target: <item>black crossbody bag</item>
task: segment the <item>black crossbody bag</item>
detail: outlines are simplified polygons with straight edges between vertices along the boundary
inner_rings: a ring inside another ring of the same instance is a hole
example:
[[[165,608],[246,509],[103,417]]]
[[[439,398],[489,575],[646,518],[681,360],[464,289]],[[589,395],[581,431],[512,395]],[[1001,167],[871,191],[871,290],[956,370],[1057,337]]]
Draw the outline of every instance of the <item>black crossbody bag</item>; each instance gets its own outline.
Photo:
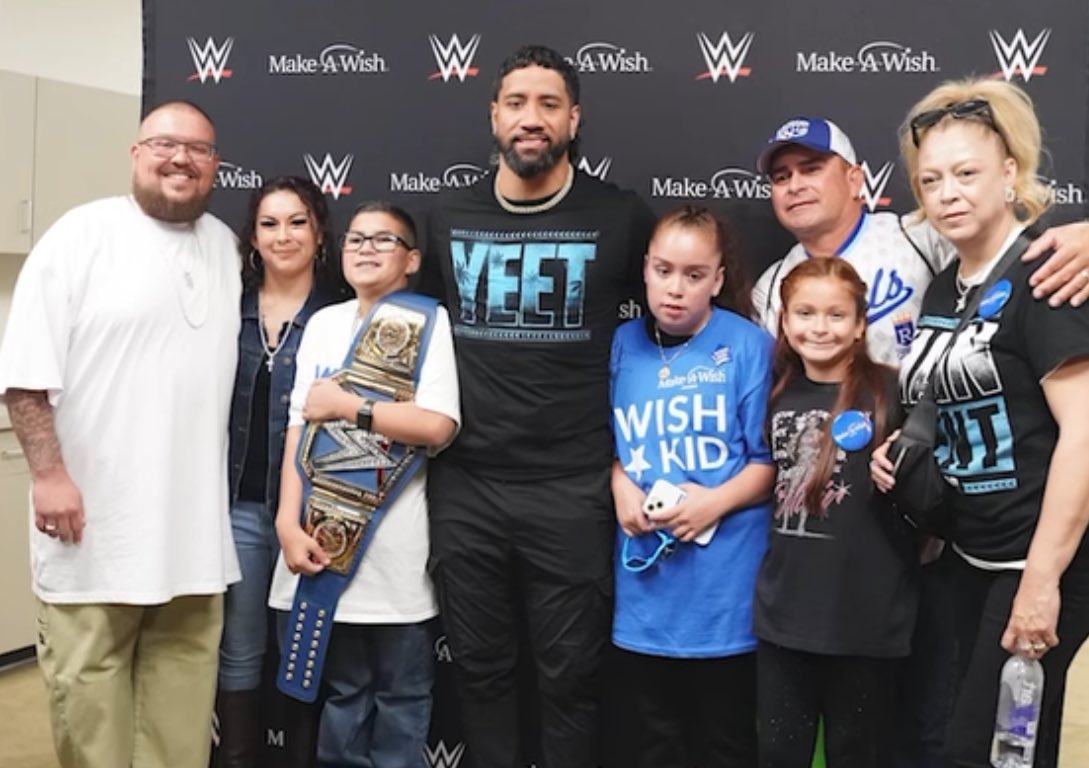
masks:
[[[944,478],[934,456],[939,410],[936,400],[936,382],[941,369],[958,336],[969,324],[986,294],[1027,249],[1031,241],[1023,232],[1010,246],[965,308],[945,350],[931,370],[925,389],[902,426],[901,433],[889,448],[888,457],[894,466],[895,485],[889,494],[902,515],[915,527],[927,533],[945,538],[951,534],[953,522],[947,501],[951,488]]]

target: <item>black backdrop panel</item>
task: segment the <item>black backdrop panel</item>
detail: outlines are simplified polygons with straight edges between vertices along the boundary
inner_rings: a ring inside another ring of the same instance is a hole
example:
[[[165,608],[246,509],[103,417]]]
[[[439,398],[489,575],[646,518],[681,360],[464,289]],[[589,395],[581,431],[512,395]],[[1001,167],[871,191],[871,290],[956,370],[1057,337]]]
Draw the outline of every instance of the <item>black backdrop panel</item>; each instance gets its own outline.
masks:
[[[488,167],[491,151],[488,116],[493,74],[504,57],[524,42],[547,43],[572,59],[581,71],[583,93],[582,168],[637,191],[660,212],[695,198],[732,218],[754,274],[792,244],[772,215],[766,181],[753,175],[755,156],[768,136],[787,116],[828,115],[846,129],[866,167],[868,204],[905,211],[914,207],[897,156],[895,131],[910,104],[941,80],[977,74],[1008,78],[1025,87],[1037,103],[1050,153],[1040,173],[1056,190],[1055,222],[1086,217],[1089,119],[1089,4],[1067,0],[912,0],[899,3],[847,0],[822,3],[612,0],[533,3],[505,1],[241,0],[145,0],[145,106],[180,97],[201,104],[216,121],[223,158],[212,209],[237,229],[249,194],[266,177],[288,173],[309,175],[327,191],[339,230],[355,205],[367,199],[388,198],[422,216],[440,186],[466,183]],[[457,768],[463,755],[448,688],[448,655],[441,639],[436,649],[441,671],[431,765]]]

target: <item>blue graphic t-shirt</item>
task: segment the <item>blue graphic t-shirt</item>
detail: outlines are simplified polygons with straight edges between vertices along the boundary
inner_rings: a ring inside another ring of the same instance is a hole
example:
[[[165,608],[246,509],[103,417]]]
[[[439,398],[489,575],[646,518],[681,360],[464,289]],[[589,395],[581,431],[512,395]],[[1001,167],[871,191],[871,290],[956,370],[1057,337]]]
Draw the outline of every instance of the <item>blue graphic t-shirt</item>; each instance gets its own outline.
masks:
[[[682,348],[670,348],[669,366],[663,366],[662,355],[643,320],[630,321],[618,329],[613,341],[611,369],[611,398],[616,455],[628,476],[645,492],[661,477],[677,485],[688,482],[714,488],[735,476],[750,462],[771,463],[765,436],[765,416],[770,386],[772,341],[759,327],[731,312],[716,308],[706,326]],[[756,643],[752,627],[752,604],[757,571],[766,547],[771,504],[764,503],[725,515],[708,546],[678,543],[673,553],[642,573],[628,572],[617,561],[613,642],[620,647],[638,653],[683,658],[723,657],[751,651]],[[653,548],[657,535],[645,535],[636,542],[643,550]],[[627,536],[618,530],[618,553]]]
[[[1089,354],[1089,306],[1051,308],[1046,301],[1035,300],[1027,280],[1040,263],[1016,262],[984,298],[972,322],[961,332],[937,373],[936,394],[940,410],[935,454],[946,478],[956,490],[953,496],[955,543],[970,556],[999,563],[1025,559],[1036,526],[1058,429],[1039,383],[1065,361]],[[908,405],[917,402],[936,363],[948,347],[958,322],[955,265],[938,276],[926,293],[917,336],[901,368],[901,401]]]

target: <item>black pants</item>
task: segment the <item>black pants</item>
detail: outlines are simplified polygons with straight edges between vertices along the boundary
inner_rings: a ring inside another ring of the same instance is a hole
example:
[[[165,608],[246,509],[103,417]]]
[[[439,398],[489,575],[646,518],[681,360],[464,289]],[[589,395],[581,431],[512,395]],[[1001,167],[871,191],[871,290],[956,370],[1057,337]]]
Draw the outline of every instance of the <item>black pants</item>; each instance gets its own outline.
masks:
[[[943,768],[947,765],[946,736],[952,712],[956,683],[955,634],[953,630],[955,619],[951,581],[952,559],[959,557],[947,546],[940,558],[921,567],[919,605],[911,653],[899,670],[897,685],[898,690],[893,740],[892,767],[897,768]]]
[[[991,572],[977,569],[956,556],[953,567],[953,588],[956,610],[959,686],[949,739],[952,763],[957,766],[990,768],[989,756],[997,705],[1001,669],[1009,655],[999,644],[1008,622],[1011,606],[1021,578],[1020,571]],[[1061,608],[1057,631],[1060,643],[1041,658],[1045,674],[1043,702],[1038,730],[1034,762],[1035,768],[1056,768],[1067,671],[1074,656],[1089,634],[1089,547],[1083,544],[1082,550],[1067,569],[1060,584]]]
[[[510,768],[520,766],[523,752],[534,753],[536,745],[519,744],[520,722],[528,716],[538,727],[540,768],[592,768],[598,765],[600,666],[609,637],[612,606],[612,556],[615,527],[607,470],[544,481],[515,483],[480,477],[441,459],[429,466],[432,570],[454,666],[468,757],[476,768]],[[519,622],[524,621],[538,694],[535,700],[518,694]]]
[[[676,659],[632,653],[614,648],[610,668],[611,686],[607,767],[612,768],[754,768],[756,761],[755,701],[756,697],[756,661],[754,653],[712,659]]]
[[[885,768],[889,765],[886,753],[892,716],[896,672],[901,660],[850,656],[831,656],[792,650],[762,641],[758,644],[758,701],[759,765],[763,768],[805,768],[811,764],[819,721],[823,716],[825,731],[825,751],[828,768]]]

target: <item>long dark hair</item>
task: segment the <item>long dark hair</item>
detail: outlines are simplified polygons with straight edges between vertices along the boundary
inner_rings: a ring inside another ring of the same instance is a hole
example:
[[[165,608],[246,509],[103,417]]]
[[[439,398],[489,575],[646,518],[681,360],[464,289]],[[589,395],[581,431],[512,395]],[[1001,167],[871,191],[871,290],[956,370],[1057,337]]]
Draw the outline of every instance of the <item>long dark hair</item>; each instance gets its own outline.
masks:
[[[263,259],[251,244],[256,230],[257,214],[262,201],[273,192],[285,191],[294,193],[306,207],[314,223],[320,242],[314,263],[314,292],[324,292],[330,299],[345,297],[350,293],[343,278],[339,260],[335,254],[335,239],[331,232],[331,221],[327,203],[319,188],[312,181],[296,176],[280,176],[267,181],[251,195],[247,208],[246,218],[241,231],[238,245],[242,260],[242,278],[245,289],[257,289],[263,284],[265,275]]]
[[[831,433],[831,424],[836,415],[851,409],[873,409],[874,433],[870,446],[878,445],[884,440],[887,426],[887,377],[892,370],[873,361],[869,356],[864,333],[851,350],[845,379],[840,386],[838,396],[828,420],[822,429],[819,452],[813,470],[808,474],[804,495],[806,506],[812,510],[821,510],[824,491],[835,469],[837,452]],[[852,266],[841,258],[809,258],[791,270],[781,284],[780,293],[782,304],[774,356],[774,384],[770,399],[772,408],[793,380],[805,374],[804,361],[788,344],[783,328],[783,321],[789,309],[790,303],[801,282],[809,279],[836,280],[847,289],[853,300],[855,312],[865,327],[867,306],[867,287]]]
[[[740,259],[738,244],[731,227],[726,226],[724,222],[706,207],[689,204],[664,215],[658,221],[652,233],[651,240],[668,227],[677,226],[683,228],[700,230],[711,238],[715,250],[719,255],[719,263],[725,273],[723,287],[713,300],[715,305],[732,311],[748,319],[752,316],[751,280]]]

